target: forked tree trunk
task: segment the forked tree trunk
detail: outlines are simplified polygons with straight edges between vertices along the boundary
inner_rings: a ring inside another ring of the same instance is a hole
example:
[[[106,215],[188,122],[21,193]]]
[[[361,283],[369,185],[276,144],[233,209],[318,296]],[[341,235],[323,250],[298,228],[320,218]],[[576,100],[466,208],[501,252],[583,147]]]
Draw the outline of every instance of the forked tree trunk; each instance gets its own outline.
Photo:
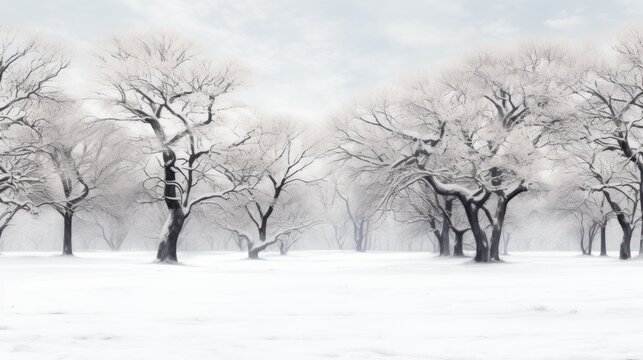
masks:
[[[604,224],[601,226],[600,233],[600,256],[607,256],[606,243],[606,224]]]
[[[476,253],[474,259],[475,262],[489,262],[490,259],[489,254],[489,245],[487,237],[485,231],[481,227],[480,222],[478,217],[479,209],[478,207],[468,202],[463,204],[468,221],[471,227],[471,229],[476,245]]]
[[[630,247],[631,239],[633,234],[634,226],[630,222],[621,208],[612,198],[609,192],[604,190],[603,193],[605,198],[610,205],[611,209],[616,213],[616,217],[619,224],[622,230],[623,235],[621,244],[620,245],[619,258],[623,260],[629,259],[631,256],[631,251]]]
[[[366,252],[366,251],[363,240],[360,236],[359,238],[356,239],[356,251],[359,252]]]
[[[366,223],[365,219],[360,219],[358,223],[354,225],[354,238],[356,246],[356,252],[366,252],[368,244],[367,243],[367,229],[365,229]]]
[[[177,248],[178,240],[184,224],[185,220],[184,214],[181,207],[169,209],[169,213],[161,234],[161,241],[158,248],[157,255],[157,261],[165,263],[175,263],[178,261],[177,254]]]
[[[248,245],[248,258],[251,259],[255,260],[259,258],[259,254],[260,250],[255,249],[251,242]]]
[[[67,208],[62,215],[64,219],[64,224],[63,247],[63,255],[73,255],[72,244],[72,228],[73,210]]]
[[[254,243],[251,241],[248,242],[248,259],[259,259],[259,253],[267,248],[270,244],[266,243],[267,233],[267,225],[266,227],[267,222],[264,222],[263,226],[258,229],[259,235],[259,245],[254,247]]]
[[[254,247],[252,243],[248,243],[248,258],[254,260],[260,259],[259,258],[259,253],[267,248],[268,244],[262,244],[258,246]]]
[[[500,261],[499,251],[501,238],[506,214],[507,203],[503,196],[498,196],[498,199],[496,211],[496,219],[492,231],[490,253],[490,258],[497,261]]]
[[[473,235],[476,245],[476,253],[474,259],[475,262],[489,262],[489,242],[485,230],[481,227],[479,219],[480,204],[484,204],[488,199],[491,193],[487,193],[481,198],[474,200],[461,193],[448,191],[440,187],[432,176],[426,176],[425,178],[437,193],[441,195],[453,195],[457,197],[463,207]],[[524,190],[516,189],[511,196],[514,196]]]

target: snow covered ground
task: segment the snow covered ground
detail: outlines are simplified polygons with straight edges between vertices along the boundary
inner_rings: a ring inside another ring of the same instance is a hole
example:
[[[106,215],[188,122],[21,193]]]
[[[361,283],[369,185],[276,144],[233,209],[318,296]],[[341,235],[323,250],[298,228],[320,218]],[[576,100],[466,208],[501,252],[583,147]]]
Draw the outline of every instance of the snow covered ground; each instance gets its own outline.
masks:
[[[479,265],[462,259],[440,258],[424,253],[299,252],[283,257],[267,253],[265,261],[246,261],[241,253],[180,253],[184,266],[152,265],[153,253],[82,253],[73,259],[50,255],[14,254],[0,256],[0,360],[23,359],[155,359],[191,360],[208,359],[497,359],[643,359],[643,261],[619,261],[614,258],[582,257],[572,253],[525,253],[506,256],[506,263]]]

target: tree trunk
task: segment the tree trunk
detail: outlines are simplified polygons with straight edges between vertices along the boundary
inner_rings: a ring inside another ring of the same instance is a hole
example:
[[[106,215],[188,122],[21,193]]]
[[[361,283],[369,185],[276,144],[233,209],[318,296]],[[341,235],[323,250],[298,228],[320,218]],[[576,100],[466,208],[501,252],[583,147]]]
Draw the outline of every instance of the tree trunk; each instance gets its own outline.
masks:
[[[480,226],[480,221],[478,218],[478,211],[475,209],[471,209],[466,211],[469,222],[471,226],[471,231],[475,240],[476,244],[476,256],[472,259],[476,262],[489,262],[489,241],[484,231]]]
[[[7,226],[6,223],[4,226],[0,226],[0,255],[5,249],[5,239],[2,238],[3,233]]]
[[[498,199],[496,211],[496,217],[492,232],[491,241],[490,254],[490,258],[497,261],[500,261],[499,251],[501,238],[507,206],[507,202],[505,201],[504,196],[499,196]]]
[[[161,241],[158,248],[157,255],[157,261],[165,263],[175,263],[178,261],[177,254],[177,247],[179,236],[182,230],[185,220],[184,214],[181,207],[177,208],[169,209],[169,214],[162,231],[161,236]]]
[[[279,244],[280,255],[284,256],[287,255],[288,251],[288,247],[286,245],[283,241],[280,241]]]
[[[360,238],[356,240],[356,251],[359,252],[366,252],[366,250],[364,246],[363,239]]]
[[[607,256],[606,243],[606,224],[603,224],[601,227],[600,238],[600,256]]]
[[[168,217],[161,232],[160,241],[157,252],[157,261],[163,263],[174,263],[178,262],[177,251],[178,240],[186,219],[183,211],[181,202],[178,199],[177,188],[174,184],[176,180],[176,177],[174,165],[176,161],[176,157],[174,153],[169,147],[163,153],[165,183],[164,192],[165,202],[169,212]]]
[[[639,161],[638,165],[639,171],[639,205],[641,209],[641,214],[643,214],[643,202],[642,204],[643,198],[643,166]],[[640,245],[638,257],[643,258],[643,223],[641,224],[640,237],[640,241],[639,239]]]
[[[259,254],[260,250],[255,249],[253,245],[252,247],[252,243],[249,243],[248,248],[248,258],[251,259],[255,260],[259,258]]]
[[[476,253],[474,259],[475,262],[489,262],[489,245],[486,233],[485,234],[484,229],[481,228],[478,216],[479,208],[475,205],[468,202],[463,204],[468,221],[471,227],[472,234],[473,234],[476,245]]]
[[[617,220],[622,230],[623,236],[622,241],[620,247],[619,258],[624,260],[631,258],[631,250],[630,248],[631,238],[633,234],[634,226],[625,215],[619,205],[614,201],[613,201],[609,192],[604,190],[603,193],[605,198],[616,215]]]
[[[262,226],[258,228],[259,240],[259,246],[254,246],[254,243],[252,241],[248,241],[248,258],[254,260],[259,259],[259,253],[268,247],[271,244],[266,244],[267,232],[267,221],[264,221]]]
[[[73,210],[68,208],[63,212],[64,224],[63,249],[63,255],[73,255],[72,244],[72,228]]]
[[[364,232],[364,221],[363,219],[355,226],[354,231],[354,232],[356,247],[356,251],[359,252],[366,252],[367,248],[367,243],[366,238]]]
[[[582,255],[587,255],[587,252],[584,244],[585,234],[585,233],[582,221],[581,224],[581,228],[582,226],[580,233],[580,246],[582,253]]]
[[[445,200],[445,212],[443,215],[442,228],[439,240],[440,242],[440,256],[450,256],[450,217],[452,212],[453,204],[453,198],[449,198]]]
[[[453,256],[462,257],[464,257],[463,248],[463,240],[464,232],[455,232],[455,243],[453,252]]]
[[[631,251],[630,247],[631,239],[633,233],[632,229],[623,229],[623,235],[622,242],[620,246],[620,251],[619,258],[623,260],[625,260],[631,258]]]

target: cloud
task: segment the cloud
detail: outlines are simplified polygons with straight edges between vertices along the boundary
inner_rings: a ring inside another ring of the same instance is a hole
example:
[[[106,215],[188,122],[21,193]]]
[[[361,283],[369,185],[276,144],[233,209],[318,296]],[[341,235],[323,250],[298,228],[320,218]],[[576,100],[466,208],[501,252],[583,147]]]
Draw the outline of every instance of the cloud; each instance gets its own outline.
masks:
[[[112,33],[163,29],[177,32],[203,46],[215,58],[235,60],[249,68],[252,75],[242,96],[246,104],[263,110],[286,109],[321,117],[354,94],[362,94],[386,83],[424,69],[438,62],[447,62],[480,45],[510,44],[521,39],[553,33],[569,38],[585,37],[595,39],[601,34],[612,32],[628,22],[637,22],[643,15],[641,0],[616,0],[617,4],[596,0],[543,0],[539,3],[513,0],[497,0],[485,2],[470,0],[407,0],[396,2],[385,0],[151,0],[59,0],[55,2],[43,0],[23,0],[0,11],[0,24],[40,28],[76,50],[79,56],[74,59],[75,78],[82,80],[91,67],[78,61],[80,56]]]
[[[549,19],[545,21],[545,25],[550,28],[555,29],[564,30],[571,29],[577,27],[585,22],[585,18],[577,13],[571,13],[563,12],[554,18]]]
[[[515,26],[506,20],[502,19],[498,19],[490,22],[486,24],[481,27],[482,32],[486,35],[500,36],[515,35],[519,30],[519,28]]]

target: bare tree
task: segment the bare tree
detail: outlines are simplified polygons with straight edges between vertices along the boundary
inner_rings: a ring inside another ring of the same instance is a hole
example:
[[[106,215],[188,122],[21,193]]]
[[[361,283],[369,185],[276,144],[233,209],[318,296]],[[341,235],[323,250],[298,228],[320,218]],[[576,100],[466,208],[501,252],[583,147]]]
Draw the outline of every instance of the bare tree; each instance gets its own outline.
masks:
[[[332,184],[324,183],[319,187],[319,196],[323,209],[323,216],[327,224],[332,228],[331,241],[333,243],[341,250],[345,247],[346,237],[349,228],[348,224],[349,218],[344,211],[344,203],[337,193],[337,181],[333,181]]]
[[[224,102],[225,95],[236,89],[239,84],[237,73],[231,64],[217,64],[201,53],[187,40],[165,33],[150,33],[128,37],[115,38],[107,47],[100,58],[104,63],[102,97],[106,100],[112,113],[103,119],[139,124],[151,134],[149,138],[154,152],[160,152],[161,157],[157,159],[163,174],[150,174],[146,185],[152,192],[155,199],[164,201],[168,210],[168,217],[161,232],[157,256],[157,261],[174,263],[178,260],[176,252],[180,234],[190,214],[196,206],[211,203],[226,198],[245,187],[246,179],[239,173],[226,167],[225,152],[247,140],[247,134],[236,135],[233,128],[221,128],[221,112],[232,105]]]
[[[308,193],[309,189],[303,187],[294,190],[285,195],[288,197],[282,200],[280,210],[274,217],[273,226],[274,239],[277,240],[277,244],[281,255],[287,255],[290,249],[312,228],[323,223],[320,209],[316,206],[317,202],[310,198]]]
[[[551,46],[532,45],[513,51],[505,52],[499,51],[476,54],[455,70],[420,81],[410,88],[397,89],[374,100],[360,105],[338,126],[340,159],[360,164],[360,171],[386,176],[390,196],[418,181],[426,181],[438,195],[454,197],[461,203],[476,243],[476,262],[499,260],[499,242],[508,206],[512,199],[528,190],[538,179],[536,168],[542,147],[548,142],[548,134],[555,129],[559,119],[551,115],[550,109],[557,106],[567,95],[559,82],[553,80],[562,63],[567,61],[564,50]]]
[[[63,255],[72,255],[72,228],[74,215],[80,210],[89,210],[100,203],[100,198],[107,196],[107,188],[129,173],[129,165],[125,156],[129,151],[119,139],[122,135],[111,126],[84,121],[75,108],[66,105],[52,106],[47,113],[48,123],[43,126],[43,143],[39,151],[47,159],[52,172],[49,178],[50,186],[44,195],[45,200],[42,204],[49,205],[61,215],[64,222]]]
[[[279,240],[275,237],[270,238],[269,229],[271,217],[283,207],[283,198],[285,193],[299,185],[311,184],[320,179],[310,177],[307,170],[311,168],[319,158],[316,144],[308,139],[304,133],[295,127],[293,123],[286,121],[265,119],[258,126],[254,134],[252,141],[248,141],[244,146],[246,153],[251,155],[262,154],[262,158],[256,163],[254,173],[259,182],[249,190],[250,196],[237,197],[239,209],[243,211],[253,226],[257,236],[250,238],[248,253],[249,259],[257,259],[260,252]]]
[[[60,90],[54,85],[55,80],[68,65],[67,55],[59,49],[34,35],[1,27],[0,32],[0,202],[2,209],[0,216],[0,239],[16,214],[23,210],[36,211],[31,196],[44,181],[36,153],[40,140],[42,119],[40,115],[40,108],[46,103],[57,101]]]
[[[376,224],[381,215],[379,204],[377,200],[377,195],[374,194],[372,186],[364,186],[358,187],[356,184],[352,186],[347,186],[348,190],[335,189],[337,196],[343,201],[346,212],[353,230],[353,238],[355,245],[356,252],[365,252],[369,249],[371,237]]]
[[[459,231],[452,223],[451,219],[454,215],[454,204],[455,198],[448,196],[441,196],[434,192],[428,183],[422,181],[410,185],[398,193],[395,198],[392,210],[398,220],[408,224],[419,224],[426,227],[428,231],[432,232],[435,237],[440,256],[451,256],[450,237],[451,231],[456,235],[456,243],[463,239],[456,234],[463,235],[465,231]]]
[[[613,46],[608,56],[598,53],[591,57],[586,66],[574,68],[569,72],[576,76],[568,79],[569,85],[576,96],[565,122],[565,131],[569,140],[586,142],[588,146],[598,151],[613,152],[636,169],[634,182],[638,184],[636,192],[638,197],[637,206],[641,207],[643,192],[643,159],[638,149],[643,139],[643,86],[640,79],[643,75],[643,34],[635,29],[623,34]],[[633,230],[631,222],[628,218],[634,214],[633,209],[626,211],[613,192],[620,191],[619,197],[631,198],[631,185],[626,185],[628,189],[612,184],[603,186],[605,199],[612,209],[624,233],[619,256],[623,260],[631,257],[628,238]],[[643,230],[639,241],[643,244]]]

